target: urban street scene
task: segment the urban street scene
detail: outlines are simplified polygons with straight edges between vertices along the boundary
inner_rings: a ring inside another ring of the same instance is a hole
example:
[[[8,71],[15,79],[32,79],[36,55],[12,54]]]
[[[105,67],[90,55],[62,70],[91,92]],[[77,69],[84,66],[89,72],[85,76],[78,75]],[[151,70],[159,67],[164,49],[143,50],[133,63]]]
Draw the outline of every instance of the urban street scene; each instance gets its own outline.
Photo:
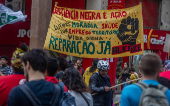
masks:
[[[170,6],[170,0],[0,0],[0,106],[170,106]]]

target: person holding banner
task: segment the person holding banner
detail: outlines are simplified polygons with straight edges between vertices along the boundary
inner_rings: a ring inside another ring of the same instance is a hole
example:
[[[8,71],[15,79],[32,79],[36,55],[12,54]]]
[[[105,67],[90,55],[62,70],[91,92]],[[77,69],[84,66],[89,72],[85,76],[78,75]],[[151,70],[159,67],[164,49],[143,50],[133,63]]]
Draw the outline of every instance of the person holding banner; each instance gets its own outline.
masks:
[[[111,88],[110,90],[111,85],[109,75],[108,77],[109,63],[107,61],[101,60],[100,60],[97,65],[97,67],[99,71],[93,74],[90,79],[89,84],[89,86],[92,91],[93,102],[93,106],[112,106],[113,104],[113,92]],[[98,94],[95,94],[96,93]]]
[[[126,82],[127,78],[131,77],[130,76],[129,71],[129,64],[130,63],[126,62],[124,63],[124,67],[118,80],[117,81],[118,84],[119,79],[120,81],[123,76],[122,83]],[[124,87],[128,85],[129,84],[127,83],[122,86]]]

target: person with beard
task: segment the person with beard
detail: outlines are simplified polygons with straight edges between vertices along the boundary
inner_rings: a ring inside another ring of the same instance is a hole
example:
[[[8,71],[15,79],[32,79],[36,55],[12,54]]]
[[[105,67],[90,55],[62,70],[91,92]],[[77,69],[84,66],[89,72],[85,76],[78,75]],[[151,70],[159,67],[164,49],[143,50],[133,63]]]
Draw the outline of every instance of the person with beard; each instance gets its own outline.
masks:
[[[93,106],[112,106],[113,104],[113,90],[109,87],[111,87],[110,79],[108,75],[109,65],[109,63],[108,62],[103,60],[99,60],[97,66],[97,67],[99,71],[95,73],[90,77],[89,86],[92,91],[93,99]],[[94,94],[93,96],[93,93],[97,93],[98,94]]]
[[[84,69],[82,67],[81,60],[79,59],[77,59],[78,70],[81,76],[82,74],[82,77],[84,73]]]
[[[119,80],[123,77],[122,82],[122,83],[126,82],[127,79],[130,78],[129,70],[129,66],[128,62],[125,62],[124,65],[124,67],[122,71],[121,70],[121,74],[118,80],[117,79],[117,84]],[[123,84],[123,88],[129,84],[127,83],[125,84]]]
[[[8,76],[1,76],[0,79],[0,106],[6,106],[7,104],[8,96],[12,88],[13,88],[18,85],[23,84],[26,80],[24,75],[23,66],[21,62],[21,58],[20,60],[21,56],[25,55],[24,54],[24,52],[26,52],[28,48],[25,44],[23,44],[19,47],[21,48],[18,48],[14,51],[11,61],[13,72],[13,74]]]
[[[58,63],[58,69],[56,77],[58,81],[61,81],[61,79],[65,71],[68,67],[68,65],[67,60],[63,57],[59,56],[57,59]]]
[[[63,94],[62,90],[58,84],[56,85],[55,85],[51,82],[46,81],[44,75],[45,70],[46,72],[48,62],[48,58],[46,54],[42,50],[38,49],[33,49],[28,51],[23,55],[23,56],[21,60],[24,68],[24,74],[26,78],[27,82],[27,83],[16,87],[12,89],[9,95],[8,102],[8,106],[32,106],[43,105],[50,106],[52,105],[59,106],[60,100],[61,102],[62,94]]]
[[[58,69],[58,66],[57,59],[56,59],[52,57],[48,57],[48,65],[47,69],[44,74],[45,76],[46,81],[47,81],[51,82],[55,84],[59,84],[59,82],[55,76],[54,78],[54,76]],[[68,92],[68,90],[66,86],[64,86],[64,91],[67,92]]]
[[[8,63],[8,59],[9,60],[7,56],[4,55],[0,57],[1,65],[0,70],[3,76],[4,75],[8,75],[10,70],[10,68],[7,63]]]

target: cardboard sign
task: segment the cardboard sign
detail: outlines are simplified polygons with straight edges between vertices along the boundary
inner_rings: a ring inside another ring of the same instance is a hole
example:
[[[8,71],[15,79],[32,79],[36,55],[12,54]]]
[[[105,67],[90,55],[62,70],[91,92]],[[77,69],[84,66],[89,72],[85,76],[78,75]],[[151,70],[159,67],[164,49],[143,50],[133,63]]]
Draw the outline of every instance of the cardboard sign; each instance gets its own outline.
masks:
[[[143,41],[143,27],[142,12],[142,8],[141,4],[130,8],[115,10],[82,10],[72,9],[55,6],[52,16],[44,46],[45,50],[46,49],[52,50],[61,53],[65,54],[79,57],[94,58],[109,58],[143,54],[143,48],[144,50]]]

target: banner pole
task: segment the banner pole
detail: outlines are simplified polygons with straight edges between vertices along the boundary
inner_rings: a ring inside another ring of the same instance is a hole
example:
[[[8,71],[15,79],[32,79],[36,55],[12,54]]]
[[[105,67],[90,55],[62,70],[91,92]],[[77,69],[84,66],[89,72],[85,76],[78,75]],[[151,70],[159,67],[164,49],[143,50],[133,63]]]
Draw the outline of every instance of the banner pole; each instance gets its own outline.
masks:
[[[112,89],[118,86],[120,86],[127,83],[139,80],[143,79],[142,78],[138,78],[138,79],[133,80],[122,83],[111,87],[109,88]],[[99,93],[93,93],[95,94],[91,94],[91,95],[95,95]]]

